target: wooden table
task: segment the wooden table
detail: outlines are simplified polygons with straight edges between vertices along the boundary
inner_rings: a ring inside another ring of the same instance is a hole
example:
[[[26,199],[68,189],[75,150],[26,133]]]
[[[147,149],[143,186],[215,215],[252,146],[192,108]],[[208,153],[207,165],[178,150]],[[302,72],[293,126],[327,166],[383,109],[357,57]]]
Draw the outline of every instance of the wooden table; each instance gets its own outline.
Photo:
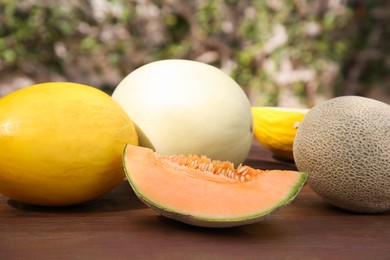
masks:
[[[331,206],[318,196],[306,185],[293,202],[260,223],[227,229],[210,229],[191,226],[158,216],[151,210],[147,208],[136,198],[127,182],[123,182],[114,190],[101,198],[82,205],[63,208],[48,208],[25,205],[4,197],[0,196],[0,260],[17,259],[94,259],[270,259],[390,259],[390,212],[378,215],[353,214]],[[259,168],[296,169],[294,164],[276,160],[255,141],[246,164]]]

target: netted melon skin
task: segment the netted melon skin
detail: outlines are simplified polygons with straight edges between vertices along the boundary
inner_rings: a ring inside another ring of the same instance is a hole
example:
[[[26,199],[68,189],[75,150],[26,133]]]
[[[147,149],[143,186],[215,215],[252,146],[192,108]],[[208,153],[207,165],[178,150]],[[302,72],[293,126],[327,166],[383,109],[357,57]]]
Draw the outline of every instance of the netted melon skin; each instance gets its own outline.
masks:
[[[380,213],[390,209],[390,106],[376,100],[354,96],[345,96],[331,99],[311,109],[300,124],[294,142],[293,149],[294,159],[298,169],[309,174],[307,183],[313,190],[330,203],[338,207],[355,212],[366,213]]]

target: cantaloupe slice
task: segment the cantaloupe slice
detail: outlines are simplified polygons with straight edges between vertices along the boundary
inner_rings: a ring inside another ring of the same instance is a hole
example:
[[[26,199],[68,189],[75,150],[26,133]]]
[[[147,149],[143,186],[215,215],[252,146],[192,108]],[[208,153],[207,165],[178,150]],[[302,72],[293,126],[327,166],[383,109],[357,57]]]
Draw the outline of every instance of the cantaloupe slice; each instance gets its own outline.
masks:
[[[189,224],[206,227],[230,227],[258,222],[265,216],[290,202],[294,199],[305,182],[307,175],[301,172],[277,170],[257,170],[250,167],[241,165],[235,169],[231,162],[213,161],[204,156],[186,156],[182,155],[164,156],[158,154],[151,149],[132,145],[127,145],[124,150],[123,155],[124,168],[129,182],[135,193],[144,203],[164,216]]]

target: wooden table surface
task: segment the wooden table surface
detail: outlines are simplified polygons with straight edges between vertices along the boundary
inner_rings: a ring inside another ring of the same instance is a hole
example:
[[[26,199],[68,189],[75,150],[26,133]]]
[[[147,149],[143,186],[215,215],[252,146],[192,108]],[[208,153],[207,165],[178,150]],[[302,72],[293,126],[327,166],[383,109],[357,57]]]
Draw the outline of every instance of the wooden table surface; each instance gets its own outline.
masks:
[[[306,185],[291,204],[275,213],[265,220],[255,224],[227,229],[213,229],[194,227],[161,217],[143,205],[135,196],[127,182],[125,181],[110,193],[98,199],[82,205],[63,208],[49,208],[26,205],[9,199],[0,195],[0,260],[17,259],[94,259],[261,259],[390,259],[390,212],[378,215],[353,214],[334,207],[325,202]],[[294,164],[276,160],[255,141],[246,164],[259,168],[296,169]]]

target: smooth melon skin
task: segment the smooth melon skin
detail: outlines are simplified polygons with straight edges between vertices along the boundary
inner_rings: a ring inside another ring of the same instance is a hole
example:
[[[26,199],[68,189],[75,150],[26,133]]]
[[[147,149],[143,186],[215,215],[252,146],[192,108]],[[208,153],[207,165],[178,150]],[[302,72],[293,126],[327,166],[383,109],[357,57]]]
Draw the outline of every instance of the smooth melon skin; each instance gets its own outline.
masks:
[[[298,169],[309,173],[308,185],[323,198],[335,206],[351,211],[363,213],[380,213],[390,209],[390,105],[372,99],[354,96],[345,96],[331,99],[311,109],[299,125],[293,147],[294,158]]]
[[[280,159],[289,161],[293,161],[293,143],[296,131],[295,125],[301,121],[309,109],[299,108],[269,107],[252,107],[252,111],[254,124],[254,134],[256,138],[262,145],[273,153],[277,159]]]
[[[26,87],[1,98],[0,105],[0,192],[5,196],[18,201],[31,204],[47,206],[63,206],[76,204],[94,199],[108,192],[121,182],[125,176],[122,165],[122,150],[126,143],[138,144],[138,140],[133,123],[125,112],[109,95],[98,89],[80,84],[68,82],[49,82]]]
[[[135,124],[139,138],[140,146],[151,148],[164,155],[175,154],[203,154],[213,159],[231,161],[238,165],[245,160],[249,152],[253,138],[251,107],[248,99],[241,87],[229,76],[217,68],[203,63],[187,60],[173,60],[154,61],[137,69],[123,79],[113,92],[112,96],[124,109]]]
[[[266,171],[256,170],[246,166],[240,166],[234,171],[230,162],[212,162],[209,158],[203,157],[194,159],[190,156],[177,155],[169,156],[162,156],[147,148],[127,144],[123,153],[123,163],[128,180],[136,195],[148,206],[164,216],[192,225],[204,227],[230,227],[244,225],[259,222],[276,210],[281,208],[291,202],[296,196],[305,182],[307,175],[301,172],[274,170]]]

